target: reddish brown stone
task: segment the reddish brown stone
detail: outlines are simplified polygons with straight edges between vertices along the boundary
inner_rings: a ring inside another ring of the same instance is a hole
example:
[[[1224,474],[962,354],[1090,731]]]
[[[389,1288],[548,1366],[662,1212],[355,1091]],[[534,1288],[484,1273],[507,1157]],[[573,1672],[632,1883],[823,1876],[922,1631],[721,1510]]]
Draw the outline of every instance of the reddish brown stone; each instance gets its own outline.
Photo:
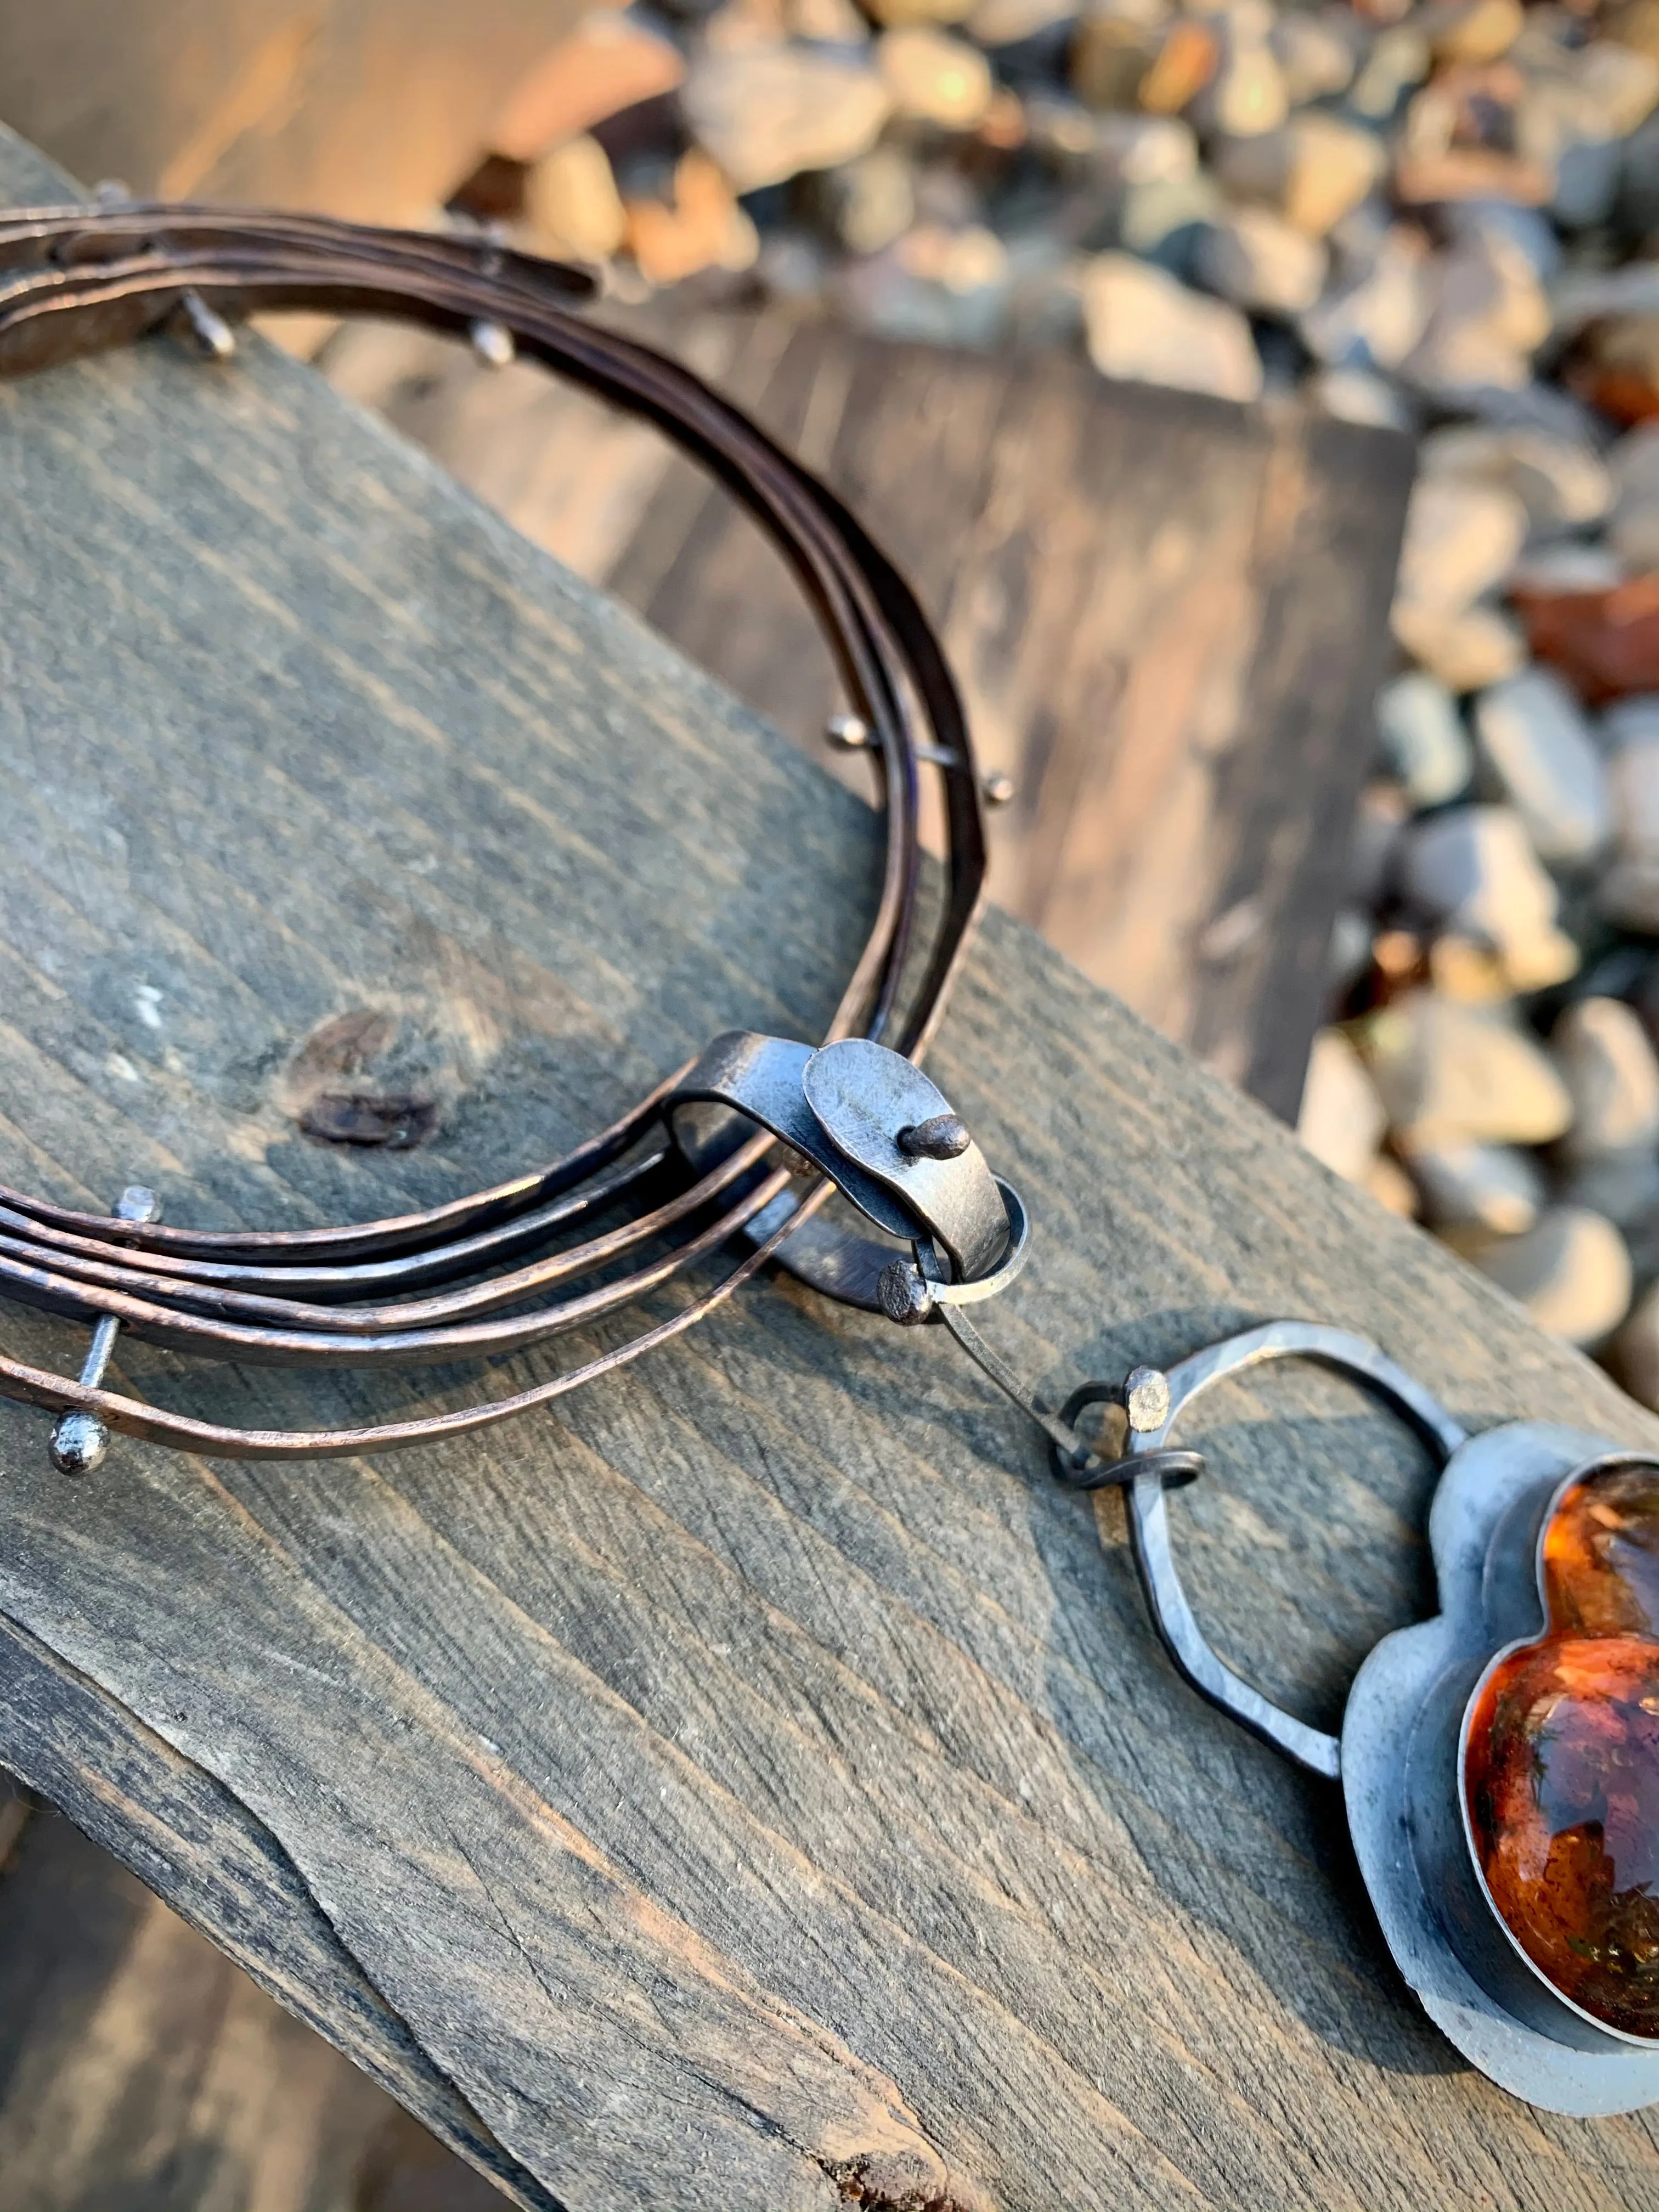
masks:
[[[1659,575],[1649,574],[1632,579],[1609,590],[1549,593],[1517,590],[1511,601],[1525,628],[1533,655],[1561,669],[1589,704],[1598,704],[1629,694],[1659,690]]]
[[[1577,395],[1620,422],[1630,425],[1659,416],[1659,316],[1650,312],[1635,312],[1598,319],[1581,332],[1564,368],[1565,379]]]
[[[1571,1486],[1553,1516],[1543,1547],[1549,1631],[1498,1665],[1482,1689],[1471,1723],[1462,1780],[1475,1847],[1492,1901],[1528,1957],[1562,1994],[1602,2022],[1631,2034],[1659,2039],[1659,1470],[1616,1468]]]

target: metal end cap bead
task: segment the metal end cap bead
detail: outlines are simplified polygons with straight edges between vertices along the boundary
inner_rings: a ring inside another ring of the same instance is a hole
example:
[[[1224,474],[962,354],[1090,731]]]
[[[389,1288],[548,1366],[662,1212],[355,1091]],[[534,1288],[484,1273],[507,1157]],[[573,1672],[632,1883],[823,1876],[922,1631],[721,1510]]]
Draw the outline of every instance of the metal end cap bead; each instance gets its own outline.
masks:
[[[76,1410],[62,1414],[53,1430],[50,1449],[53,1466],[61,1474],[73,1477],[87,1476],[96,1471],[106,1456],[110,1441],[109,1431],[101,1419],[91,1413]]]
[[[883,1268],[878,1279],[878,1293],[883,1311],[890,1320],[902,1327],[927,1322],[933,1310],[933,1291],[912,1263],[896,1260]]]

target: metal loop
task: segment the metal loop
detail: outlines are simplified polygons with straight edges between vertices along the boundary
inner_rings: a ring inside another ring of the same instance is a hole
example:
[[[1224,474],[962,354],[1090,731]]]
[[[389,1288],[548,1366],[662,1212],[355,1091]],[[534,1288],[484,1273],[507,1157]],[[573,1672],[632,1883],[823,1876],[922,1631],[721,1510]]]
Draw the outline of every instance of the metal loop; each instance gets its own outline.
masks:
[[[1057,1439],[1050,1437],[1050,1464],[1054,1478],[1068,1487],[1086,1491],[1114,1486],[1127,1488],[1140,1474],[1158,1474],[1166,1489],[1184,1487],[1208,1471],[1205,1455],[1194,1449],[1174,1448],[1136,1455],[1126,1449],[1117,1459],[1095,1451],[1083,1462]],[[1123,1407],[1124,1386],[1093,1381],[1079,1386],[1066,1400],[1058,1418],[1066,1427],[1075,1431],[1079,1416],[1091,1407],[1104,1404]]]
[[[1124,1491],[1133,1554],[1154,1626],[1176,1668],[1200,1695],[1310,1772],[1332,1779],[1340,1774],[1340,1739],[1285,1712],[1224,1664],[1205,1637],[1189,1604],[1175,1562],[1164,1499],[1170,1435],[1182,1412],[1200,1391],[1224,1377],[1272,1358],[1295,1357],[1319,1363],[1355,1381],[1405,1419],[1443,1464],[1468,1434],[1425,1389],[1365,1338],[1322,1324],[1283,1321],[1262,1324],[1194,1355],[1168,1370],[1170,1412],[1162,1428],[1130,1436],[1126,1454],[1132,1472]]]

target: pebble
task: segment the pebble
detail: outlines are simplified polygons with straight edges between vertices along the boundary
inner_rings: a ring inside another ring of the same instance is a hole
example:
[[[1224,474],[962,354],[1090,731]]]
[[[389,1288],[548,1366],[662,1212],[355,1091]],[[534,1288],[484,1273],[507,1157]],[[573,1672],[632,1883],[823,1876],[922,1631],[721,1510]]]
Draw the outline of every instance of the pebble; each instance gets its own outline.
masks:
[[[1261,361],[1246,320],[1232,306],[1192,294],[1169,275],[1120,252],[1096,255],[1085,265],[1079,278],[1089,355],[1097,369],[1109,377],[1154,383],[1244,402],[1260,397],[1262,381]]]
[[[1341,94],[1354,81],[1364,33],[1354,19],[1346,15],[1316,15],[1292,9],[1280,15],[1269,33],[1269,42],[1281,70],[1286,94],[1293,106]]]
[[[1235,33],[1231,52],[1225,54],[1218,74],[1198,99],[1201,125],[1215,131],[1241,137],[1276,131],[1286,119],[1290,106],[1284,76],[1275,56],[1264,38],[1239,37]]]
[[[1605,545],[1565,541],[1525,550],[1506,579],[1509,591],[1543,594],[1608,591],[1625,580],[1625,567]]]
[[[1558,893],[1536,857],[1522,817],[1510,807],[1475,804],[1449,809],[1413,824],[1403,842],[1400,866],[1401,889],[1412,903],[1429,918],[1493,951],[1504,963],[1516,990],[1540,989],[1575,973],[1579,959],[1572,940],[1557,927]]]
[[[1115,13],[1085,15],[1072,40],[1068,73],[1073,92],[1090,107],[1103,110],[1134,108],[1159,52],[1160,37],[1152,27]],[[1206,39],[1203,50],[1208,64],[1200,82],[1213,70],[1218,49],[1212,39]]]
[[[921,24],[955,26],[969,16],[974,0],[870,0],[870,13],[883,27],[895,27]]]
[[[1523,1305],[1536,1325],[1571,1342],[1588,1348],[1605,1340],[1626,1317],[1632,1299],[1632,1272],[1629,1252],[1616,1226],[1601,1215],[1583,1207],[1559,1206],[1547,1209],[1528,1231],[1482,1248],[1472,1255],[1481,1271]]]
[[[1618,557],[1632,569],[1659,568],[1659,421],[1637,427],[1616,442],[1608,459],[1614,494],[1608,536]]]
[[[1347,103],[1355,113],[1380,125],[1392,118],[1408,89],[1428,76],[1432,58],[1427,40],[1416,24],[1401,22],[1385,30],[1376,39],[1350,92]]]
[[[1572,1099],[1573,1121],[1563,1144],[1564,1157],[1577,1164],[1644,1146],[1650,1153],[1659,1147],[1659,1064],[1640,1018],[1623,1000],[1589,996],[1570,1004],[1558,1018],[1550,1037],[1550,1053]]]
[[[706,269],[719,268],[737,271],[751,266],[758,255],[759,240],[751,218],[738,206],[725,174],[706,153],[694,147],[684,154],[674,169],[672,204],[654,201],[629,202],[625,209],[628,245],[641,273],[653,284],[672,284]]]
[[[877,43],[878,67],[896,114],[952,130],[966,130],[981,120],[992,103],[994,84],[988,61],[975,46],[930,26],[921,24],[887,31]]]
[[[1631,1231],[1652,1219],[1659,1207],[1659,1154],[1650,1143],[1628,1151],[1604,1154],[1572,1167],[1563,1181],[1559,1194],[1563,1203],[1586,1206],[1613,1221],[1622,1231]]]
[[[1427,246],[1420,233],[1407,226],[1394,226],[1364,267],[1342,277],[1299,324],[1301,336],[1314,357],[1331,366],[1388,370],[1396,368],[1419,345],[1431,307],[1431,269]]]
[[[1386,151],[1376,134],[1318,111],[1294,116],[1277,131],[1216,140],[1210,150],[1211,167],[1219,181],[1239,198],[1268,204],[1311,237],[1325,237],[1363,202],[1379,182],[1386,165]]]
[[[1161,115],[1173,115],[1188,107],[1212,82],[1220,64],[1222,47],[1215,31],[1201,21],[1185,19],[1171,23],[1158,49],[1155,63],[1139,88],[1139,103],[1146,112]]]
[[[1613,828],[1606,769],[1579,702],[1557,674],[1531,667],[1480,693],[1474,708],[1474,720],[1479,757],[1493,784],[1520,816],[1536,853],[1546,863],[1579,866],[1595,858],[1607,843]]]
[[[608,157],[599,143],[589,135],[570,137],[530,169],[525,182],[526,216],[539,252],[592,262],[605,262],[623,247],[627,219]]]
[[[1550,333],[1552,313],[1536,270],[1522,247],[1501,232],[1487,228],[1459,240],[1435,265],[1433,304],[1423,337],[1401,368],[1407,380],[1444,401],[1481,388],[1518,389],[1531,381],[1531,356]]]
[[[975,0],[970,11],[965,11],[966,29],[979,45],[992,49],[1017,46],[1043,33],[1071,23],[1077,15],[1076,0]]]
[[[1328,1028],[1317,1032],[1313,1042],[1297,1127],[1301,1143],[1334,1172],[1351,1182],[1363,1182],[1377,1155],[1388,1118],[1370,1074],[1348,1036],[1340,1029]]]
[[[1467,1141],[1445,1140],[1413,1146],[1405,1162],[1420,1195],[1423,1218],[1431,1226],[1442,1231],[1482,1231],[1502,1236],[1521,1235],[1534,1224],[1545,1203],[1545,1181],[1534,1156],[1512,1146]]]
[[[1518,623],[1495,606],[1480,604],[1451,615],[1396,603],[1390,617],[1395,635],[1401,647],[1455,693],[1462,694],[1485,688],[1517,672],[1527,661],[1527,641]]]
[[[1185,178],[1162,179],[1128,185],[1120,204],[1117,228],[1119,243],[1139,257],[1152,260],[1183,278],[1193,275],[1199,246],[1206,230],[1221,214],[1224,204],[1218,189],[1208,175],[1196,174]]]
[[[1627,697],[1607,708],[1599,719],[1597,730],[1598,742],[1609,756],[1632,741],[1659,741],[1659,693]]]
[[[1323,286],[1327,258],[1324,246],[1264,206],[1243,206],[1221,215],[1200,234],[1193,260],[1199,280],[1236,305],[1254,312],[1292,315],[1313,305]]]
[[[1614,921],[1643,933],[1659,934],[1659,734],[1637,734],[1628,737],[1608,763],[1608,778],[1616,827],[1615,859],[1598,886],[1598,902],[1602,912]]]
[[[1391,1123],[1408,1148],[1465,1139],[1513,1145],[1548,1144],[1563,1134],[1571,1119],[1571,1102],[1564,1083],[1543,1050],[1504,1010],[1461,1006],[1430,990],[1411,990],[1369,1018],[1364,1031],[1366,1059]]]
[[[1526,509],[1532,537],[1553,535],[1593,525],[1607,514],[1613,501],[1613,480],[1607,465],[1589,444],[1531,428],[1510,428],[1476,423],[1456,423],[1431,431],[1420,441],[1419,473],[1495,486],[1515,494]]]
[[[1589,110],[1598,117],[1613,138],[1625,138],[1638,131],[1659,106],[1659,52],[1639,51],[1618,36],[1595,39],[1577,52],[1577,84]]]
[[[1414,486],[1409,504],[1395,590],[1395,606],[1440,614],[1459,613],[1500,581],[1511,567],[1528,529],[1525,507],[1515,494],[1495,486],[1466,483],[1429,476]]]
[[[1474,766],[1474,749],[1451,693],[1426,671],[1413,671],[1397,677],[1379,693],[1376,708],[1377,731],[1383,760],[1416,809],[1437,807],[1460,796],[1470,783]]]
[[[1522,31],[1525,19],[1520,0],[1438,0],[1423,11],[1419,24],[1437,62],[1484,63],[1496,60],[1508,51]]]
[[[857,160],[824,173],[823,192],[827,210],[837,236],[849,251],[859,255],[874,254],[897,240],[913,224],[916,213],[914,167],[896,149],[879,146]]]
[[[1337,419],[1371,427],[1411,432],[1415,427],[1415,416],[1406,398],[1389,380],[1365,369],[1328,368],[1318,369],[1309,380],[1308,393],[1314,404]]]
[[[856,158],[872,147],[891,109],[891,99],[881,78],[865,64],[823,52],[781,46],[744,51],[704,52],[693,67],[682,94],[687,118],[696,138],[720,165],[739,193],[751,191],[807,171],[831,167]]]
[[[1538,592],[1512,588],[1510,600],[1523,621],[1533,653],[1560,668],[1587,702],[1597,705],[1627,694],[1659,691],[1659,576],[1644,573],[1606,591]]]

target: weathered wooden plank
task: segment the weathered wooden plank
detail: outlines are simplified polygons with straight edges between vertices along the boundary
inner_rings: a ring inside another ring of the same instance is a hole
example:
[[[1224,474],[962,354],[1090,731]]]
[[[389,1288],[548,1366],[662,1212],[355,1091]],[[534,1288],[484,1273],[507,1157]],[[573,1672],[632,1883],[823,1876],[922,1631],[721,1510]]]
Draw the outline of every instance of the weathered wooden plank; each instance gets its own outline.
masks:
[[[531,1425],[380,1463],[212,1467],[124,1444],[91,1484],[53,1476],[39,1418],[0,1416],[0,1613],[98,1698],[107,1741],[161,1746],[237,1808],[230,1830],[272,1839],[311,1900],[223,1930],[359,2051],[405,2036],[544,2191],[572,2208],[1093,2207],[1489,2205],[1546,2212],[1659,2207],[1659,2131],[1650,2116],[1582,2124],[1535,2116],[1461,2069],[1401,1989],[1358,1893],[1337,1801],[1196,1703],[1170,1674],[1141,1615],[1114,1504],[1054,1493],[1036,1437],[930,1331],[903,1333],[770,1283],[654,1358]],[[809,1035],[830,1006],[874,863],[868,812],[616,607],[593,596],[294,364],[260,355],[216,375],[157,345],[0,396],[5,681],[0,691],[0,1171],[70,1197],[155,1181],[174,1219],[313,1220],[456,1190],[547,1152],[733,1021]],[[943,1030],[937,1071],[1038,1222],[1033,1265],[986,1328],[1045,1389],[1180,1352],[1249,1316],[1288,1310],[1370,1329],[1468,1419],[1548,1411],[1647,1439],[1659,1428],[1442,1249],[1327,1176],[1261,1111],[1135,1019],[1014,921],[991,917]],[[1229,1393],[1206,1425],[1216,1474],[1180,1503],[1182,1553],[1218,1640],[1277,1693],[1328,1721],[1369,1641],[1423,1607],[1425,1473],[1405,1443],[1323,1379],[1288,1376]],[[441,1105],[435,1139],[408,1152],[348,1153],[297,1135],[292,1066],[319,1025],[362,1008],[397,1017],[380,1066]],[[433,1403],[444,1376],[378,1384],[185,1367],[132,1346],[126,1376],[228,1418],[342,1418],[373,1402]],[[144,1869],[213,1928],[217,1842]],[[87,1802],[100,1793],[99,1733],[67,1723],[52,1741]],[[143,1819],[113,1799],[103,1833],[132,1861],[148,1848]],[[64,1330],[8,1315],[10,1341],[70,1354]],[[342,1957],[386,2008],[344,2013]],[[331,1934],[295,1961],[292,1928]]]
[[[884,343],[781,312],[715,317],[666,310],[641,319],[648,333],[696,358],[833,482],[896,552],[946,636],[988,764],[1012,773],[1018,795],[991,823],[992,894],[1145,1016],[1289,1118],[1295,1118],[1312,1033],[1324,1010],[1326,959],[1354,802],[1370,757],[1370,706],[1388,647],[1387,613],[1413,455],[1405,438],[1334,422],[1291,404],[1250,411],[1182,393],[1106,385],[1083,365],[1050,356],[990,360]],[[495,377],[419,339],[398,349],[352,332],[330,356],[330,373],[368,396],[521,528],[622,598],[811,750],[836,697],[832,669],[778,563],[748,520],[647,430],[613,428],[593,402],[552,390],[529,368]],[[867,788],[867,769],[848,763],[842,779]]]
[[[64,0],[55,7],[7,9],[0,17],[0,79],[7,121],[86,178],[119,177],[142,195],[312,207],[372,221],[424,218],[472,164],[495,114],[522,71],[579,12],[574,1],[476,0],[463,12],[435,0],[149,0],[143,9],[110,9],[99,0]]]

